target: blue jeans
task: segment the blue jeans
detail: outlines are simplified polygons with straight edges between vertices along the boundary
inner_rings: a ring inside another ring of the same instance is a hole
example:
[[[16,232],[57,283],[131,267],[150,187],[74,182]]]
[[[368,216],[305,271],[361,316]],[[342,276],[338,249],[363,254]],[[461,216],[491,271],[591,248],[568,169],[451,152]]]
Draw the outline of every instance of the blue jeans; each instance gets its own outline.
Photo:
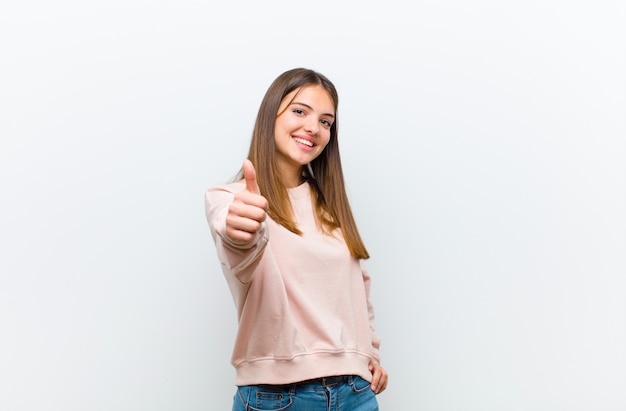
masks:
[[[343,376],[341,377],[331,377],[283,385],[263,385],[239,386],[234,397],[233,411],[359,411],[379,411],[376,396],[370,388],[370,383],[358,376]]]

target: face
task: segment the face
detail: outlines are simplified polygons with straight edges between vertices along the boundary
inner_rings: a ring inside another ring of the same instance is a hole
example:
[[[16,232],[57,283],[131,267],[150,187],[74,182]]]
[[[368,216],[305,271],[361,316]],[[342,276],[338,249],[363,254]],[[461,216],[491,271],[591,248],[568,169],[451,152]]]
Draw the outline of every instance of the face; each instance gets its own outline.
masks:
[[[321,85],[310,85],[293,91],[282,100],[275,123],[275,141],[278,152],[278,162],[282,175],[286,178],[291,180],[295,179],[299,180],[301,167],[310,162],[320,155],[330,140],[330,130],[335,118],[335,106],[328,92]]]

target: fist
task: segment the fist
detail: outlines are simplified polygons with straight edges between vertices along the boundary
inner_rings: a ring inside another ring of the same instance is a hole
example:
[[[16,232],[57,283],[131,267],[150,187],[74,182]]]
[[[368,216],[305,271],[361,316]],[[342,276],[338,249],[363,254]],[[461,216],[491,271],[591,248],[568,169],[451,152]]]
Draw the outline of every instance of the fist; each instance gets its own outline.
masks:
[[[226,234],[232,241],[240,243],[248,243],[252,241],[256,233],[261,229],[262,223],[266,218],[267,214],[268,202],[260,193],[256,178],[256,172],[252,163],[246,159],[243,163],[243,172],[245,183],[245,189],[235,194],[234,200],[229,207],[226,219]]]

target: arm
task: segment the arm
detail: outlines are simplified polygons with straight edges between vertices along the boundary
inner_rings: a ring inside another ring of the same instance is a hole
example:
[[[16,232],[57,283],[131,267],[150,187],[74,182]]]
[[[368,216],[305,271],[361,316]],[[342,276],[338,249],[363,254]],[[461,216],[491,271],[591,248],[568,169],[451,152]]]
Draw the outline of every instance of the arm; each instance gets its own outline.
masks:
[[[372,344],[372,357],[369,364],[369,369],[372,374],[371,388],[377,395],[386,389],[388,382],[388,374],[380,364],[380,355],[379,351],[380,345],[380,338],[375,330],[375,319],[373,305],[370,299],[371,278],[366,268],[363,260],[360,261],[367,300],[367,304],[370,324],[370,328]]]
[[[254,262],[258,260],[268,241],[266,220],[267,201],[259,192],[256,182],[256,175],[251,163],[246,159],[244,167],[245,186],[236,184],[221,186],[208,190],[205,197],[206,216],[216,245],[217,251],[225,273],[230,272],[242,283],[246,283],[250,281],[253,270]]]

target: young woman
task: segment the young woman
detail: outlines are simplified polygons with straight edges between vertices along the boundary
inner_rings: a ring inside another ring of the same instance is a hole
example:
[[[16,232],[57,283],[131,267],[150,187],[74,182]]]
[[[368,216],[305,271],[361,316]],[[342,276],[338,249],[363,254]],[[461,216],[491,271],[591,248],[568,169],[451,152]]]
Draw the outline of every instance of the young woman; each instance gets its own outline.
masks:
[[[298,68],[283,73],[271,84],[259,108],[248,156],[235,182],[211,188],[206,193],[206,214],[221,264],[238,312],[239,326],[231,362],[236,370],[237,392],[234,397],[233,410],[348,411],[378,411],[376,395],[387,387],[388,375],[380,365],[379,349],[380,341],[374,327],[374,315],[369,296],[370,277],[363,263],[369,256],[356,226],[346,193],[337,137],[337,115],[338,97],[334,85],[323,75],[311,70]]]

